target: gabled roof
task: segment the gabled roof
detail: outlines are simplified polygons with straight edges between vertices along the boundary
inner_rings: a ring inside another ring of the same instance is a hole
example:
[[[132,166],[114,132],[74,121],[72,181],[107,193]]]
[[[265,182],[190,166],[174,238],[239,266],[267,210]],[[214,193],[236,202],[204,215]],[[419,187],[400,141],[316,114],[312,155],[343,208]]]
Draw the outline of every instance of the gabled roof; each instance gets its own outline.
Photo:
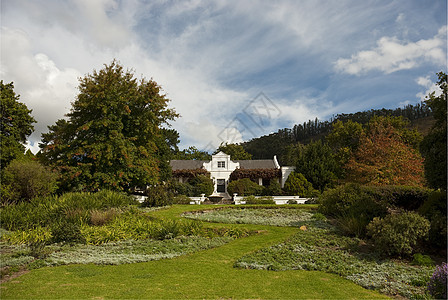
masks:
[[[203,167],[203,163],[209,161],[201,160],[171,160],[170,163],[170,165],[173,171],[177,170],[192,169],[200,169]]]
[[[239,162],[240,164],[240,168],[243,169],[275,169],[276,167],[274,160],[270,159],[271,160],[237,160],[234,162]]]

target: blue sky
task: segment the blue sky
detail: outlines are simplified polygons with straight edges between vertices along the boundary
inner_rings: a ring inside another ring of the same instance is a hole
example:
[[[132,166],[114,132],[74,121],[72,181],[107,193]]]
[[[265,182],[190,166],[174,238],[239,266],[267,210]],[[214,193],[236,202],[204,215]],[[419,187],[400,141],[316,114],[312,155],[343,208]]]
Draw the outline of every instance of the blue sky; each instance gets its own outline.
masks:
[[[338,113],[347,113],[376,108],[392,108],[420,102],[429,92],[435,90],[436,72],[447,69],[447,0],[348,1],[312,0],[270,1],[137,1],[89,0],[67,1],[47,0],[37,1],[1,0],[1,79],[7,82],[14,81],[16,89],[37,120],[36,131],[29,139],[29,147],[35,151],[42,132],[68,112],[77,92],[78,78],[117,58],[125,67],[134,69],[137,76],[151,77],[162,86],[173,106],[182,116],[171,125],[180,133],[182,148],[190,146],[212,150],[222,142],[239,142],[318,117],[324,120]]]

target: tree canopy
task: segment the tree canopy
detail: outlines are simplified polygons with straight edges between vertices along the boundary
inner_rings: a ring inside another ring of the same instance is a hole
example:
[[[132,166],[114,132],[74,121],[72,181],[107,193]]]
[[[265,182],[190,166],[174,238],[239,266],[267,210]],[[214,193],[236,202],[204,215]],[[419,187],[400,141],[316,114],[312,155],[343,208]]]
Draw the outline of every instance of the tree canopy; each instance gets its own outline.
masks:
[[[195,146],[191,146],[190,147],[181,151],[176,152],[175,156],[174,154],[174,159],[183,160],[211,160],[211,156],[208,152],[198,150]]]
[[[226,144],[221,144],[216,151],[215,154],[221,151],[229,155],[231,160],[250,160],[252,159],[252,155],[247,152],[246,151],[243,147],[242,145],[236,144],[232,144],[224,143]]]
[[[302,173],[308,181],[312,184],[315,189],[322,191],[327,187],[331,187],[337,178],[337,174],[340,169],[340,166],[333,151],[329,145],[319,140],[311,143],[306,146],[302,154],[297,161],[296,170],[297,173]]]
[[[14,85],[12,82],[8,84],[4,84],[3,81],[0,81],[0,97],[1,103],[0,114],[0,133],[1,153],[0,166],[3,170],[13,159],[18,158],[24,154],[25,150],[24,143],[26,142],[26,138],[32,133],[34,129],[33,125],[36,121],[31,115],[32,110],[28,109],[27,106],[19,101],[19,95],[16,95],[14,91]]]
[[[66,119],[58,120],[55,125],[49,126],[49,133],[42,134],[42,157],[47,164],[59,169],[67,190],[96,190],[102,188],[125,190],[137,186],[157,183],[160,177],[160,169],[166,162],[166,155],[177,141],[178,136],[172,132],[164,130],[161,127],[178,116],[173,109],[168,108],[168,100],[159,85],[155,81],[146,79],[136,80],[132,71],[126,71],[118,62],[114,61],[102,69],[80,79],[79,92]]]
[[[425,102],[432,110],[436,121],[430,132],[424,139],[421,145],[421,152],[425,159],[424,168],[425,166],[425,175],[429,186],[446,190],[447,186],[447,95],[448,89],[447,74],[440,72],[438,74],[439,80],[437,84],[442,91],[442,93],[436,97],[434,92],[429,95],[428,96]]]
[[[345,166],[347,173],[347,177],[350,181],[364,184],[385,185],[401,185],[422,186],[424,182],[423,171],[423,160],[420,154],[413,146],[420,139],[418,135],[413,135],[411,131],[403,129],[403,125],[400,117],[375,117],[368,123],[367,127],[359,139],[359,145]]]

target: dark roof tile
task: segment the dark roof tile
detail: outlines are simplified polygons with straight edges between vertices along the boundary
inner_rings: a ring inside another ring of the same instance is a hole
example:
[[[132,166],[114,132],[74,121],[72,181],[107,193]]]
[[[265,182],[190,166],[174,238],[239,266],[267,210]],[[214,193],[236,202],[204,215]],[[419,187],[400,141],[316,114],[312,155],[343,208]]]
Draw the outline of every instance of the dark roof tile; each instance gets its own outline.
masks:
[[[170,165],[173,171],[177,170],[192,169],[201,169],[203,165],[204,162],[208,162],[209,161],[201,160],[171,160],[170,163]]]

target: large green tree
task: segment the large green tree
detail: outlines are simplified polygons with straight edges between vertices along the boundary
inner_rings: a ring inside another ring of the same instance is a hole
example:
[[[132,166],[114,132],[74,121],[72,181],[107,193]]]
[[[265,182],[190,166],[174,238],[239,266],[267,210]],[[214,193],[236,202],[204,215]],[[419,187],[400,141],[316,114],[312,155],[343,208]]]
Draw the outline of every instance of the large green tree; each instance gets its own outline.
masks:
[[[138,186],[157,183],[160,177],[160,168],[165,162],[166,154],[171,146],[166,146],[167,138],[175,143],[177,137],[161,128],[177,116],[173,109],[168,108],[168,100],[162,92],[161,88],[155,81],[146,79],[136,80],[132,71],[125,71],[121,65],[114,61],[102,69],[80,79],[79,92],[66,119],[57,121],[55,125],[49,127],[49,133],[43,134],[42,155],[47,163],[59,169],[66,190],[96,190],[102,188],[125,190]]]
[[[25,104],[19,102],[19,95],[16,95],[14,91],[14,86],[12,82],[8,84],[4,84],[3,81],[0,81],[0,97],[1,103],[0,114],[0,133],[1,153],[0,166],[3,170],[13,159],[22,157],[25,151],[24,143],[26,142],[26,138],[32,133],[34,129],[33,125],[36,121],[31,115],[32,110],[29,110]]]
[[[312,184],[315,189],[322,191],[327,187],[331,187],[335,182],[338,177],[338,173],[340,170],[340,165],[336,158],[336,156],[329,145],[320,141],[312,142],[306,146],[302,154],[297,161],[296,170],[297,173],[302,173],[308,181]]]
[[[207,152],[198,150],[195,146],[190,146],[189,148],[176,152],[173,158],[173,159],[182,160],[211,160],[211,155]]]
[[[430,107],[433,112],[434,117],[436,121],[429,134],[426,136],[421,144],[421,152],[425,159],[424,165],[425,171],[425,176],[429,186],[436,188],[447,189],[447,94],[448,90],[447,75],[441,71],[438,75],[439,79],[437,84],[442,91],[442,93],[437,97],[434,92],[428,96],[425,102]]]

